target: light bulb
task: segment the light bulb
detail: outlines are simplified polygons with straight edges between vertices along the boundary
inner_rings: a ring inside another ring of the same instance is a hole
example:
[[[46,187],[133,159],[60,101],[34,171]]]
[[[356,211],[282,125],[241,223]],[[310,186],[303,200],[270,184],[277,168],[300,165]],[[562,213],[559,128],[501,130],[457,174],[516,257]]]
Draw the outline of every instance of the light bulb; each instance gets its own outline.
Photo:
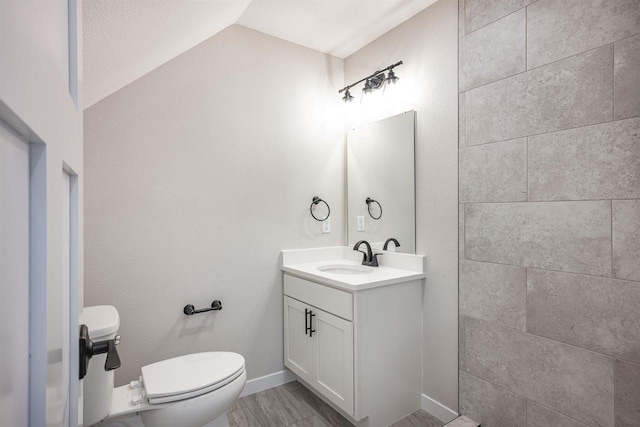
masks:
[[[395,84],[399,79],[395,74],[393,70],[394,69],[391,69],[388,74],[387,81],[387,83],[391,84]]]
[[[372,92],[372,85],[370,80],[366,80],[365,85],[363,89],[363,93],[368,94]]]
[[[345,102],[351,102],[354,98],[350,93],[348,89],[347,89],[342,99]]]

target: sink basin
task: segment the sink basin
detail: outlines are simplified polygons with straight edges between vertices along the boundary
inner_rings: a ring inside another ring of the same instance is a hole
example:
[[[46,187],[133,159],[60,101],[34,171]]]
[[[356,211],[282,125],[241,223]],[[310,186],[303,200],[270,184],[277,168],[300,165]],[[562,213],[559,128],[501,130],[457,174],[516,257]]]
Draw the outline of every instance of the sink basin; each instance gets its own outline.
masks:
[[[326,265],[318,267],[317,266],[317,270],[327,273],[338,274],[350,275],[363,274],[367,274],[372,272],[371,270],[366,268],[354,265],[343,265],[337,264],[335,265]]]

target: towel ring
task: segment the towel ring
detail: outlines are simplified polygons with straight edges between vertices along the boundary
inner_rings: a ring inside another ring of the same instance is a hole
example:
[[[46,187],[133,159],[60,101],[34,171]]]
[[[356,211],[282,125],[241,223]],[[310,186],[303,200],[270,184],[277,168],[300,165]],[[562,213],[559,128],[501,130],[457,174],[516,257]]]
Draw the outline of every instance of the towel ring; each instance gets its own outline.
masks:
[[[367,197],[366,201],[368,213],[374,220],[378,220],[381,218],[382,214],[382,208],[379,202],[369,197]],[[372,203],[376,203],[379,207],[380,213],[377,217],[372,214],[370,209]]]
[[[328,219],[330,215],[330,208],[327,202],[321,199],[317,196],[314,196],[312,200],[312,204],[310,206],[310,212],[312,216],[315,220],[320,222],[324,221]],[[321,201],[323,203],[327,206],[328,212],[326,216],[327,217],[321,218],[323,219],[318,218],[314,215],[313,210],[314,205],[318,205]]]

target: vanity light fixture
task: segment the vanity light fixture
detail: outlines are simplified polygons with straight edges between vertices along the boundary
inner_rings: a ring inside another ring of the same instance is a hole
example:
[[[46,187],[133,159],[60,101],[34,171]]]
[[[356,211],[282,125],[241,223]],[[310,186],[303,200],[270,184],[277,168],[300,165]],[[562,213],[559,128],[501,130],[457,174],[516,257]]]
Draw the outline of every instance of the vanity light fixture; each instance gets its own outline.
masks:
[[[363,91],[363,93],[367,94],[372,93],[373,89],[372,88],[371,80],[367,79],[364,86]]]
[[[386,80],[387,84],[396,84],[399,79],[395,74],[392,68],[389,72]]]
[[[349,102],[353,101],[354,97],[350,94],[349,90],[347,89],[342,99],[345,102]]]
[[[381,73],[374,76],[369,79],[371,86],[372,89],[375,90],[379,89],[383,86],[385,79],[385,73]]]
[[[403,64],[402,60],[381,70],[379,70],[366,77],[365,77],[358,81],[349,85],[338,91],[339,95],[344,92],[342,99],[345,102],[351,102],[354,98],[348,90],[360,83],[365,82],[363,93],[368,94],[383,87],[385,82],[388,84],[395,84],[399,79],[393,70],[396,67]],[[388,71],[387,77],[384,73]]]

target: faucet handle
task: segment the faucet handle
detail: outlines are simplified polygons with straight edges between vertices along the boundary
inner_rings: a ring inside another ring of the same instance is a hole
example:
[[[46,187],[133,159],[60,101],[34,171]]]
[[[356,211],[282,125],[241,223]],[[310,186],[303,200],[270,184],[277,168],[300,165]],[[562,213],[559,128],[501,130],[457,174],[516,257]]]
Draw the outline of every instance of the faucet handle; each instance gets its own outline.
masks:
[[[378,267],[379,265],[378,260],[378,256],[382,256],[385,254],[383,253],[375,253],[372,255],[372,259],[370,265],[374,267]]]

